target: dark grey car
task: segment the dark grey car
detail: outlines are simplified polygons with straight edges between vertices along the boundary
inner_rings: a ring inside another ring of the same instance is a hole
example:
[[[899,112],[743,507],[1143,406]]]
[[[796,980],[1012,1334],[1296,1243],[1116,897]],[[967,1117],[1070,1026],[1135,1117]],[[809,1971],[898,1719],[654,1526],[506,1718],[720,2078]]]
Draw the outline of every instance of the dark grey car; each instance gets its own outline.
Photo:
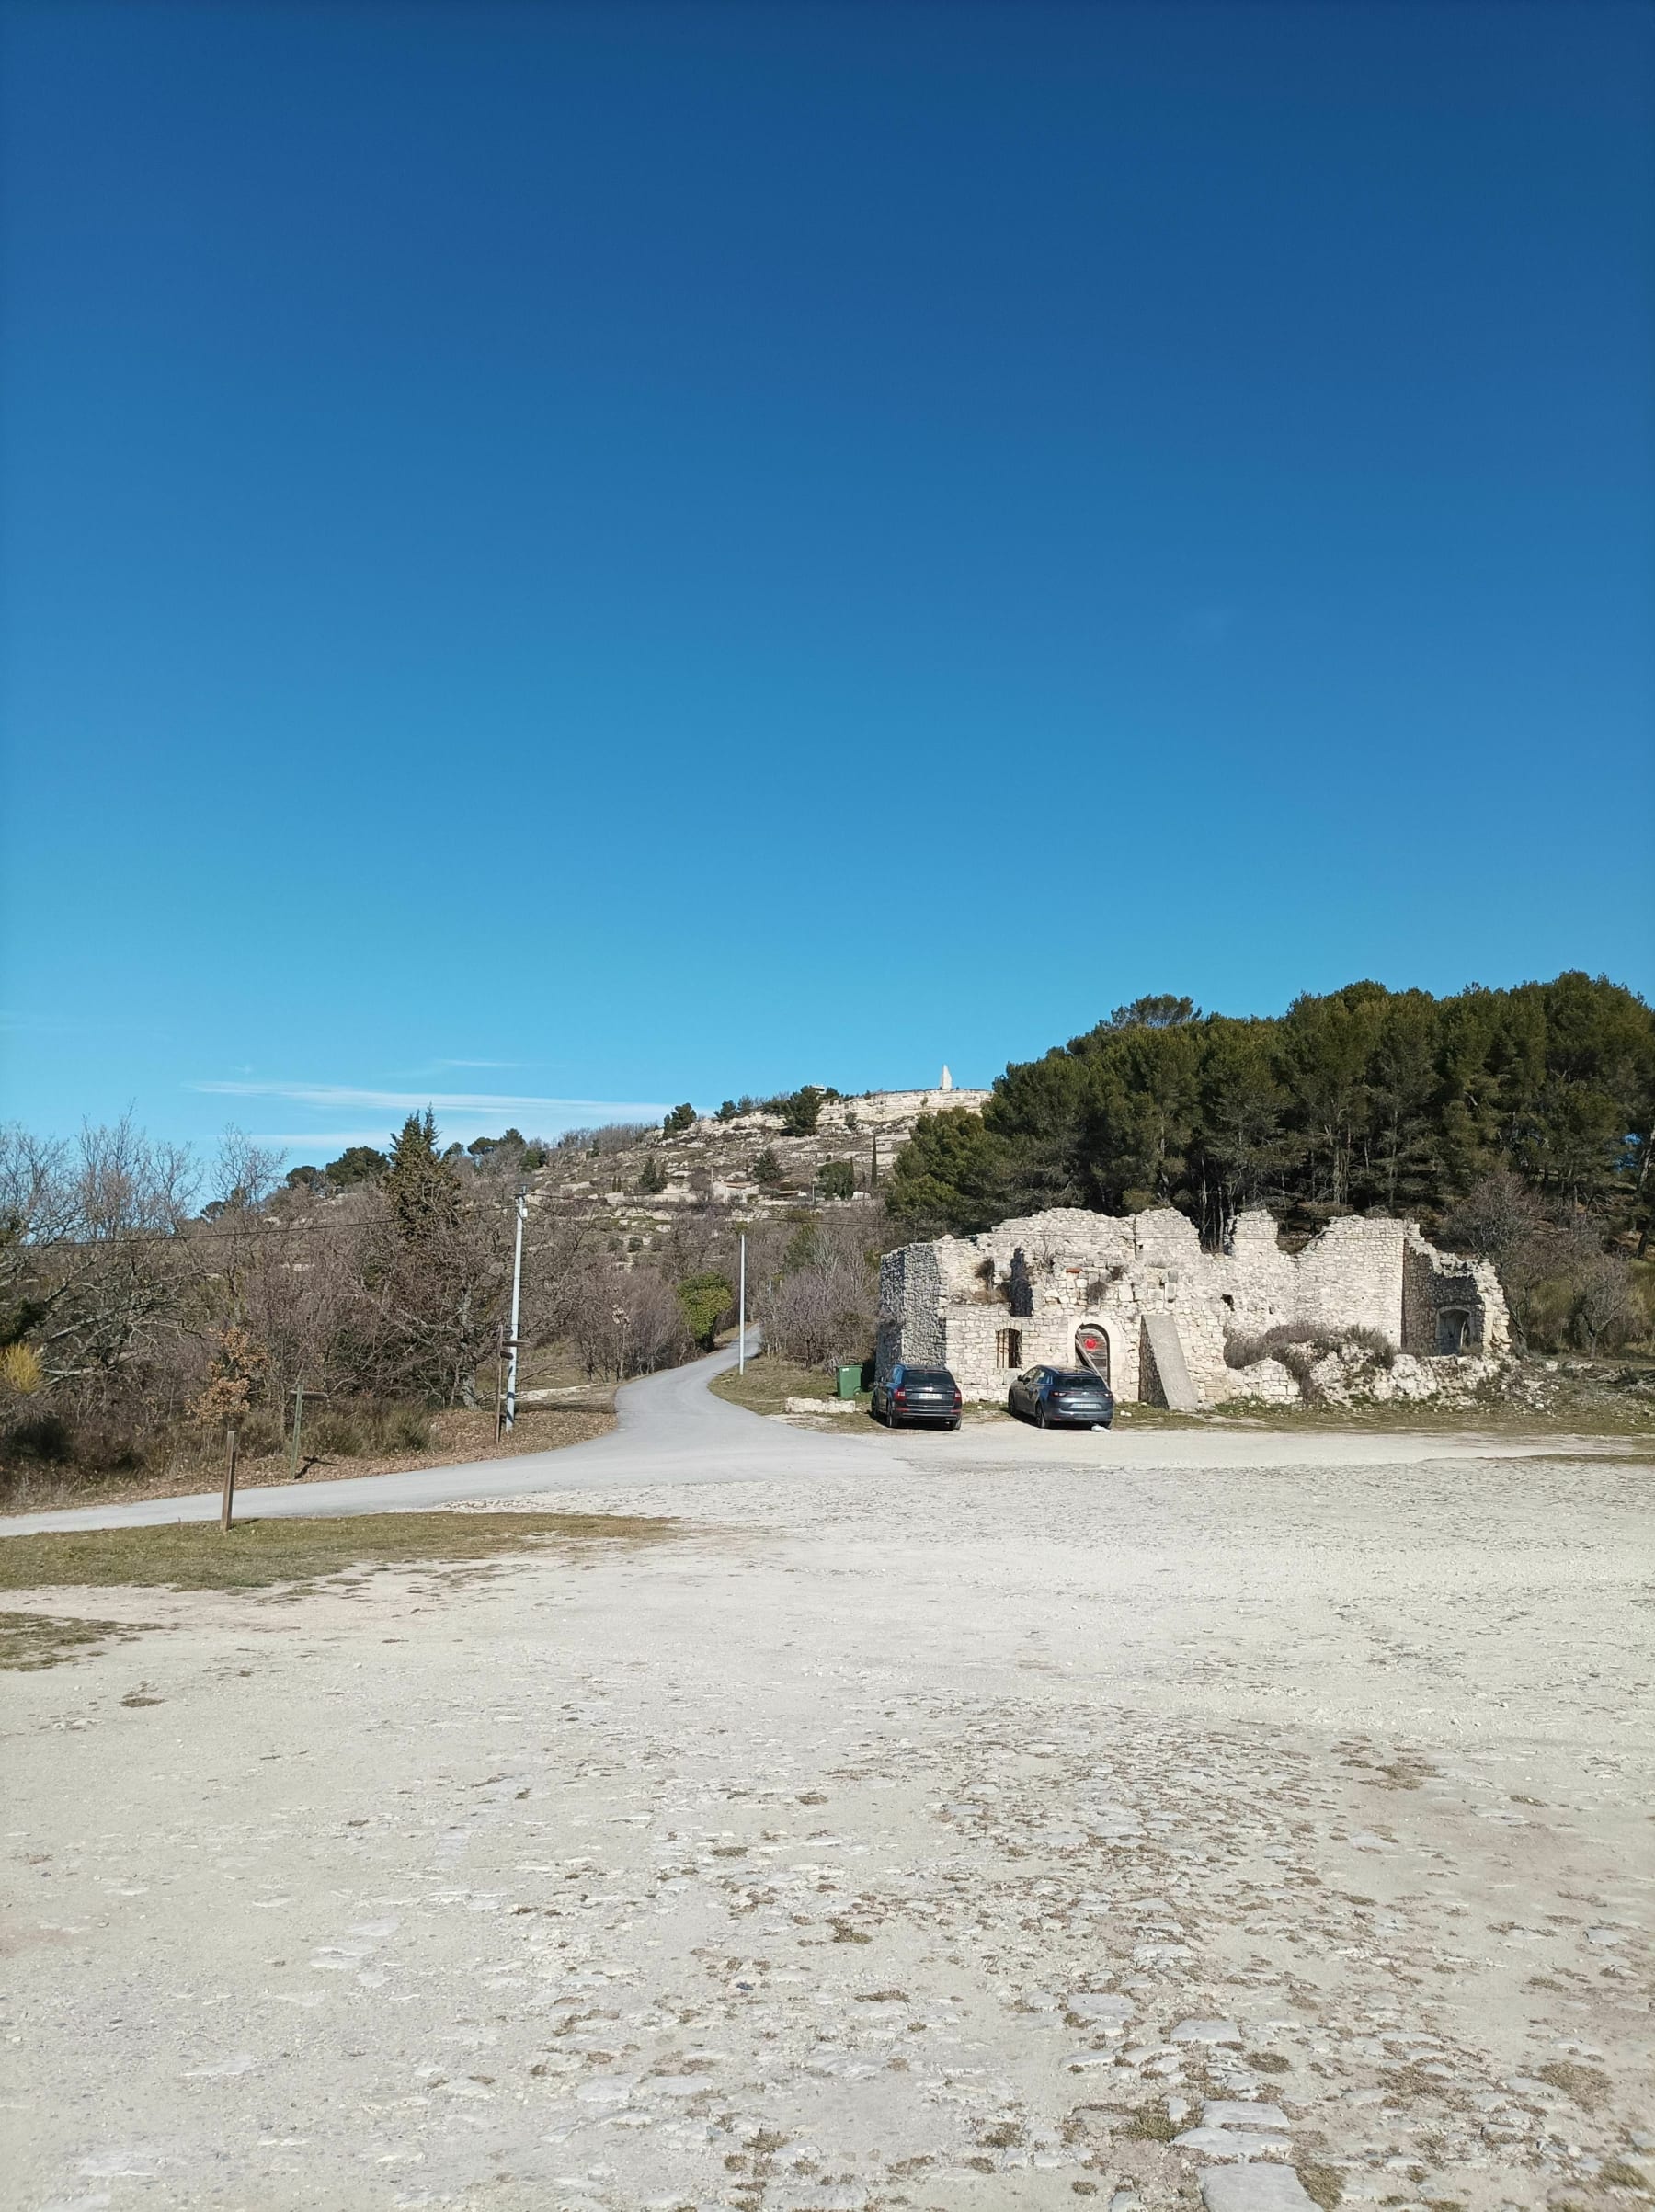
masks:
[[[1008,1410],[1014,1416],[1029,1420],[1041,1428],[1062,1426],[1108,1429],[1113,1425],[1114,1404],[1112,1392],[1097,1374],[1086,1370],[1066,1371],[1037,1365],[1016,1377],[1008,1393]]]
[[[885,1384],[876,1384],[872,1399],[873,1415],[893,1426],[914,1422],[936,1423],[955,1431],[961,1426],[962,1396],[952,1374],[944,1368],[897,1364]]]

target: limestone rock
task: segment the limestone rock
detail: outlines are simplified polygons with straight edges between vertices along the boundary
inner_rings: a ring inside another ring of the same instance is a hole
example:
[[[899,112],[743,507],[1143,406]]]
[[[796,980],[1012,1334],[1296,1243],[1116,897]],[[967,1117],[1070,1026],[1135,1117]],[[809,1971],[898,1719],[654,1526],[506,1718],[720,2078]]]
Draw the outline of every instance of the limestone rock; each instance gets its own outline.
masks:
[[[1233,2127],[1285,2130],[1291,2123],[1278,2106],[1242,2100],[1209,2100],[1203,2104],[1202,2126],[1224,2128]]]
[[[1291,2168],[1278,2163],[1243,2164],[1215,2168],[1200,2177],[1205,2212],[1315,2212],[1314,2203]]]
[[[1241,2161],[1286,2156],[1291,2149],[1290,2138],[1284,2134],[1202,2126],[1182,2131],[1174,2139],[1174,2147],[1195,2150],[1214,2159]]]
[[[1239,2026],[1232,2021],[1192,2018],[1180,2023],[1172,2029],[1170,2040],[1175,2043],[1193,2043],[1216,2045],[1240,2044],[1243,2039]]]

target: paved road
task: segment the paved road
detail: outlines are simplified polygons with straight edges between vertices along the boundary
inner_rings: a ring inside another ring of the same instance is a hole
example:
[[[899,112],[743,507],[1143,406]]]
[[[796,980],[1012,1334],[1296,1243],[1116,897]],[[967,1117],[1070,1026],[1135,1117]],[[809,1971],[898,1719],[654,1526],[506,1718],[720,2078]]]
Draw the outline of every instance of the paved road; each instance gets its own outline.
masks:
[[[1428,1431],[1214,1428],[1038,1433],[1021,1425],[969,1424],[959,1433],[885,1431],[858,1416],[842,1436],[759,1417],[712,1395],[706,1385],[737,1361],[733,1346],[690,1364],[629,1383],[617,1393],[618,1428],[602,1438],[545,1453],[299,1486],[262,1487],[246,1492],[237,1517],[327,1516],[432,1509],[481,1499],[664,1485],[786,1480],[926,1471],[1022,1471],[1052,1465],[1101,1473],[1127,1466],[1165,1470],[1252,1466],[1341,1468],[1558,1454],[1569,1440],[1536,1437],[1531,1441]],[[220,1511],[220,1492],[0,1517],[0,1535],[212,1520]],[[1581,1444],[1582,1456],[1605,1448],[1602,1441]]]
[[[326,1516],[429,1509],[487,1497],[531,1495],[542,1490],[775,1478],[869,1470],[866,1450],[851,1439],[811,1433],[759,1418],[711,1394],[709,1381],[737,1363],[733,1346],[690,1364],[631,1382],[617,1393],[618,1427],[603,1437],[554,1451],[391,1474],[248,1490],[237,1517]],[[1,1534],[214,1520],[221,1508],[216,1492],[4,1517]]]

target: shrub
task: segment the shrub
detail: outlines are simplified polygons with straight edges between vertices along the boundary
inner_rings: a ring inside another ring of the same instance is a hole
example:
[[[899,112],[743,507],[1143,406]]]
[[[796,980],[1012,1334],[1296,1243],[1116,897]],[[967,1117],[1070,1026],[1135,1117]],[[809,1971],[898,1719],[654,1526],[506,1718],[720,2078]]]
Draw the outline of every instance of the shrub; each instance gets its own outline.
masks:
[[[627,1270],[595,1261],[584,1269],[575,1286],[570,1331],[588,1376],[608,1375],[618,1380],[673,1364],[689,1348],[689,1332],[681,1302],[654,1271],[642,1265]]]
[[[363,1431],[356,1411],[348,1406],[330,1407],[306,1419],[302,1440],[305,1447],[322,1456],[355,1457],[360,1455],[363,1446]]]
[[[1316,1364],[1330,1352],[1361,1350],[1387,1370],[1394,1365],[1398,1348],[1379,1330],[1358,1325],[1331,1328],[1310,1323],[1282,1323],[1260,1332],[1236,1328],[1227,1333],[1224,1349],[1225,1364],[1234,1370],[1244,1370],[1262,1361],[1273,1358],[1293,1376],[1306,1403],[1315,1402],[1318,1394],[1312,1377]]]
[[[0,1404],[38,1395],[44,1386],[44,1375],[39,1355],[32,1347],[19,1341],[0,1348]]]
[[[754,1180],[762,1185],[772,1186],[783,1180],[781,1165],[773,1149],[767,1147],[755,1160],[751,1170]]]
[[[835,1256],[826,1266],[803,1268],[782,1276],[764,1291],[761,1300],[766,1348],[804,1366],[864,1360],[873,1343],[878,1288],[867,1271]]]
[[[49,1411],[35,1413],[8,1428],[5,1437],[5,1456],[9,1460],[33,1461],[55,1465],[67,1462],[73,1456],[73,1439],[67,1424],[59,1413]]]
[[[382,1456],[426,1450],[431,1442],[429,1418],[424,1407],[405,1402],[382,1403],[371,1400],[344,1400],[306,1417],[302,1436],[303,1448],[321,1456],[345,1458]],[[244,1430],[244,1448],[251,1448]]]
[[[640,1194],[652,1195],[663,1192],[667,1186],[667,1177],[660,1160],[652,1153],[646,1159],[637,1179],[635,1189]]]
[[[784,1133],[791,1135],[805,1135],[814,1134],[816,1128],[820,1112],[827,1094],[819,1086],[806,1085],[778,1101]]]
[[[1296,1374],[1305,1372],[1326,1353],[1351,1348],[1364,1350],[1388,1370],[1398,1356],[1397,1347],[1380,1331],[1363,1326],[1329,1327],[1309,1322],[1279,1323],[1261,1332],[1237,1328],[1227,1333],[1223,1351],[1227,1366],[1239,1371],[1272,1357]]]
[[[662,1125],[664,1133],[669,1135],[679,1134],[692,1126],[697,1117],[693,1106],[686,1102],[674,1107],[664,1116]]]
[[[855,1174],[853,1163],[844,1160],[827,1161],[818,1169],[816,1180],[817,1191],[824,1199],[845,1200],[853,1197],[855,1189]]]
[[[677,1294],[689,1331],[696,1343],[710,1350],[718,1322],[733,1303],[734,1294],[730,1282],[720,1272],[709,1271],[692,1275],[677,1284]]]

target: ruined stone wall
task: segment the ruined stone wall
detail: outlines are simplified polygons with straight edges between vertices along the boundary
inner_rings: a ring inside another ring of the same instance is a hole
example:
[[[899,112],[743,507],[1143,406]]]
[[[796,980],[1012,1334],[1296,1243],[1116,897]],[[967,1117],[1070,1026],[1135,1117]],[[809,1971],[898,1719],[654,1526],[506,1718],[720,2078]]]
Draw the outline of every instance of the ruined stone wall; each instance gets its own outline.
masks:
[[[942,1363],[944,1337],[942,1319],[944,1301],[936,1244],[913,1244],[882,1256],[875,1355],[877,1379],[884,1383],[896,1362]]]
[[[1374,1330],[1394,1347],[1435,1354],[1442,1309],[1472,1315],[1472,1351],[1501,1354],[1509,1342],[1504,1304],[1491,1268],[1436,1254],[1411,1223],[1350,1216],[1335,1220],[1297,1255],[1281,1250],[1273,1216],[1261,1210],[1241,1215],[1226,1253],[1204,1253],[1193,1223],[1170,1207],[1123,1218],[1064,1207],[1008,1222],[970,1239],[944,1238],[888,1256],[882,1271],[882,1308],[894,1317],[883,1360],[944,1361],[968,1399],[997,1400],[1021,1365],[1077,1365],[1076,1334],[1084,1323],[1097,1326],[1109,1342],[1111,1383],[1118,1398],[1130,1401],[1153,1385],[1153,1364],[1144,1351],[1142,1323],[1148,1314],[1172,1315],[1193,1384],[1204,1403],[1250,1394],[1246,1374],[1225,1364],[1225,1339],[1231,1329],[1260,1333],[1279,1324]],[[1021,1322],[1009,1313],[1004,1288],[1013,1254],[1022,1249],[1030,1272],[1034,1313]]]
[[[1474,1356],[1503,1358],[1510,1350],[1509,1313],[1491,1262],[1440,1253],[1413,1231],[1408,1242],[1403,1272],[1403,1322],[1398,1342],[1404,1351],[1421,1358],[1452,1355],[1460,1348],[1444,1326],[1449,1316],[1464,1313],[1467,1325],[1465,1352]]]
[[[1010,1315],[1004,1306],[973,1305],[951,1306],[944,1310],[942,1363],[953,1374],[964,1397],[974,1402],[1002,1402],[1012,1378],[1023,1369],[1038,1363],[1068,1366],[1074,1365],[1073,1331],[1065,1316],[1049,1311],[1020,1319]]]
[[[1296,1257],[1298,1289],[1296,1319],[1330,1328],[1362,1327],[1375,1329],[1394,1346],[1401,1345],[1403,1323],[1403,1243],[1410,1229],[1417,1236],[1417,1226],[1398,1221],[1349,1216],[1333,1220]]]

